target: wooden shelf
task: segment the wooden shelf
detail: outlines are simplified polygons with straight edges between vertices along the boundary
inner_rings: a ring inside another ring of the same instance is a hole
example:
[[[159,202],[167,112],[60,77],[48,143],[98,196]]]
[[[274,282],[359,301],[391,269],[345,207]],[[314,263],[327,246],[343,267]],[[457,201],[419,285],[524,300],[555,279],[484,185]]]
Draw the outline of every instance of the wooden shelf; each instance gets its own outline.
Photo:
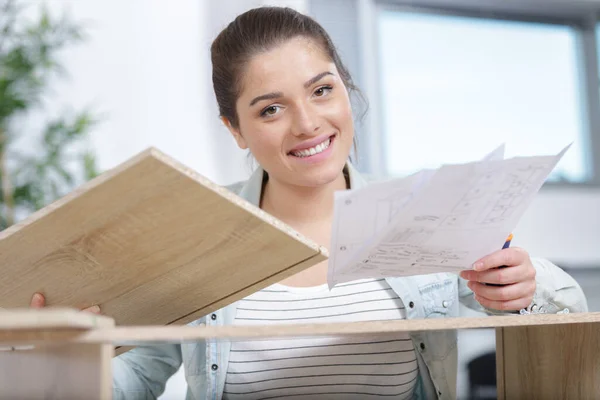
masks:
[[[35,311],[28,311],[28,329],[23,331],[24,335],[20,338],[13,328],[6,328],[0,323],[0,338],[3,331],[13,331],[12,338],[15,342],[58,341],[68,341],[80,343],[119,343],[140,344],[150,342],[176,342],[212,339],[219,340],[238,340],[295,337],[312,337],[375,334],[394,332],[431,331],[442,330],[523,327],[531,327],[547,325],[582,324],[600,322],[600,313],[546,314],[448,318],[340,323],[306,324],[290,324],[243,326],[141,326],[113,327],[106,325],[96,329],[80,330],[75,333],[65,334],[64,329],[91,323],[93,317],[73,310],[55,310],[39,320],[44,322],[39,328],[39,339],[30,323],[35,320]],[[64,326],[59,324],[66,320]],[[9,339],[5,335],[4,342]],[[42,309],[38,313],[45,313]]]
[[[235,194],[217,185],[155,149],[150,149],[87,183],[63,198],[35,213],[22,222],[0,232],[0,308],[27,307],[34,292],[43,292],[49,305],[82,309],[96,304],[119,325],[154,325],[185,324],[261,289],[327,259],[326,250]]]

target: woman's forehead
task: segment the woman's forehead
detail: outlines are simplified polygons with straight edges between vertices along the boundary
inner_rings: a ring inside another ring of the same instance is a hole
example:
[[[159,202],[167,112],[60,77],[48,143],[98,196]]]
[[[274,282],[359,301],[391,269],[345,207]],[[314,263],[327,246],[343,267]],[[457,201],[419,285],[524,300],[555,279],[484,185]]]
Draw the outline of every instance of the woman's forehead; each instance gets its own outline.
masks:
[[[281,86],[302,84],[321,72],[329,71],[337,76],[337,71],[333,62],[326,54],[320,45],[309,39],[303,38],[294,38],[265,52],[255,55],[248,64],[244,75],[242,96],[245,92],[263,89],[277,89]]]

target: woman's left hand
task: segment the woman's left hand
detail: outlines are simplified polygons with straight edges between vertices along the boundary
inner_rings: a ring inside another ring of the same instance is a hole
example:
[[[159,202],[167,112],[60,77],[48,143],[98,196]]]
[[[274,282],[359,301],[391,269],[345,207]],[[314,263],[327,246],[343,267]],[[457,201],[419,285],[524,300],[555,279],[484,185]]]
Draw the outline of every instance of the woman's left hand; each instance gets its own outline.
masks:
[[[474,292],[475,298],[482,306],[492,309],[505,311],[518,310],[529,307],[532,302],[536,287],[536,271],[527,252],[523,249],[515,247],[497,251],[473,263],[473,270],[467,270],[461,271],[460,276],[468,281],[468,287]],[[494,284],[503,286],[490,286],[483,283]],[[497,268],[505,265],[505,268]]]

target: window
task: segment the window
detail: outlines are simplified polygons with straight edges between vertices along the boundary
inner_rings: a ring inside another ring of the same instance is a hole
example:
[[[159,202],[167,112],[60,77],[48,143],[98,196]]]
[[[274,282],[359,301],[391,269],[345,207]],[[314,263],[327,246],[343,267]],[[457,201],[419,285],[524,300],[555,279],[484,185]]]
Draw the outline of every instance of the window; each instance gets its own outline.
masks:
[[[564,25],[403,12],[396,10],[380,9],[377,15],[379,54],[379,81],[381,97],[381,126],[384,135],[386,172],[393,176],[404,175],[422,168],[438,166],[442,163],[458,163],[476,160],[503,142],[507,144],[507,157],[522,155],[555,154],[572,141],[572,146],[550,176],[551,181],[585,182],[593,173],[589,160],[583,98],[581,91],[576,28]]]

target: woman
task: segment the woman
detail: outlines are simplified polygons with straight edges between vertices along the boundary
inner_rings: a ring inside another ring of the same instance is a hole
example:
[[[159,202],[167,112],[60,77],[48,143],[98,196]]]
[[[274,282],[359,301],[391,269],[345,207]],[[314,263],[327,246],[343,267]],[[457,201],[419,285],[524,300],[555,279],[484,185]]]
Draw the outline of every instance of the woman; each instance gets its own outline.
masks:
[[[330,242],[334,192],[367,185],[348,160],[354,138],[350,93],[356,89],[327,33],[313,20],[288,8],[258,8],[240,15],[212,43],[213,82],[221,118],[240,148],[250,150],[260,166],[249,180],[229,188],[325,247]],[[139,347],[114,359],[114,399],[143,399],[160,396],[168,379],[184,362],[189,397],[195,399],[266,399],[291,396],[306,398],[430,398],[453,399],[456,391],[456,332],[446,331],[380,336],[373,338],[324,339],[310,342],[292,340],[269,342],[229,343],[206,342]],[[379,280],[363,280],[341,285],[329,291],[326,286],[327,266],[324,262],[193,323],[206,325],[346,321],[457,316],[459,301],[474,309],[491,312],[512,312],[524,309],[554,312],[567,308],[572,312],[587,311],[586,301],[577,283],[559,268],[544,260],[531,260],[525,249],[509,248],[487,255],[459,277],[454,274],[439,274]],[[40,306],[44,299],[40,297],[33,302]]]

